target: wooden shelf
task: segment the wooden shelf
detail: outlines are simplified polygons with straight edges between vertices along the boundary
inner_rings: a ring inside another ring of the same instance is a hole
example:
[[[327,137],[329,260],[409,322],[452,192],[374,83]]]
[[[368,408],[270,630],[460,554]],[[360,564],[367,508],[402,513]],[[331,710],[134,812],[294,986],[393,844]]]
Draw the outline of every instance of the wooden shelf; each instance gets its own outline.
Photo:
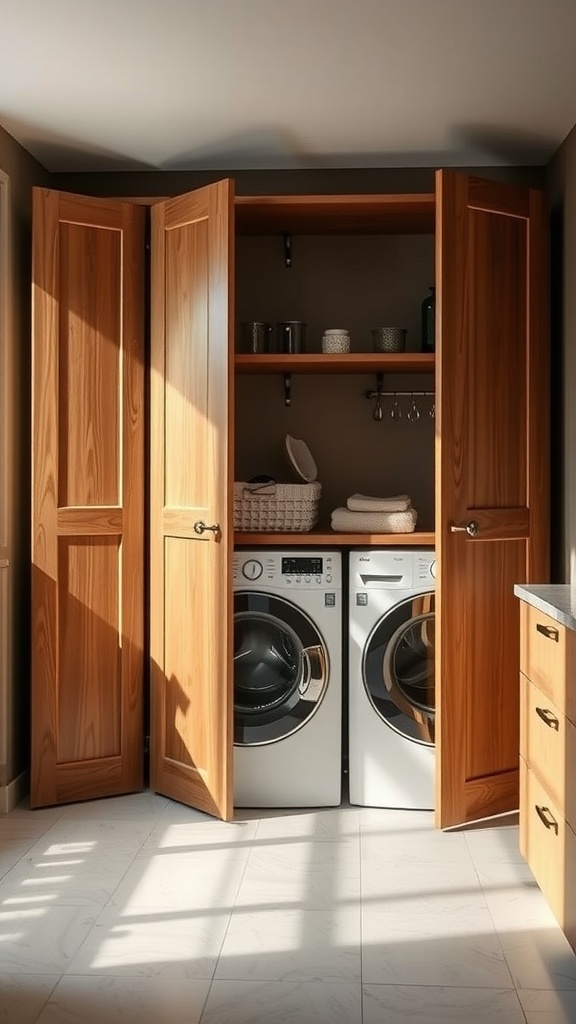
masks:
[[[390,547],[435,546],[435,533],[422,531],[405,534],[371,534],[341,533],[323,528],[317,528],[312,531],[304,533],[270,533],[236,532],[234,536],[234,547],[247,547],[266,546],[285,547],[289,546],[300,547],[328,547],[332,546],[341,547]]]
[[[304,374],[399,373],[435,372],[435,353],[408,352],[387,354],[361,352],[339,355],[316,353],[288,354],[236,354],[234,360],[236,373],[251,374],[295,373]]]
[[[418,234],[434,233],[436,200],[433,193],[400,194],[382,195],[301,195],[279,196],[236,196],[234,204],[237,230],[239,234],[274,234],[278,233],[317,234],[369,234],[373,233]]]

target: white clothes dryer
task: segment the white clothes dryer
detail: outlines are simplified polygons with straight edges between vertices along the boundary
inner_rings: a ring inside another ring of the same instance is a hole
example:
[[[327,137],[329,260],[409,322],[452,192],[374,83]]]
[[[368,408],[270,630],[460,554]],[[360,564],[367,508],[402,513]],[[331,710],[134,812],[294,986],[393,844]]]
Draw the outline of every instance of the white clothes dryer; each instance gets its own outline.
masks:
[[[341,800],[342,663],[342,584],[341,553],[328,550],[235,550],[233,561],[234,613],[234,802],[237,807],[297,807],[338,805]]]
[[[435,706],[435,555],[433,550],[389,548],[350,551],[349,563],[349,800],[354,805],[431,810],[434,806],[435,747],[434,742]]]

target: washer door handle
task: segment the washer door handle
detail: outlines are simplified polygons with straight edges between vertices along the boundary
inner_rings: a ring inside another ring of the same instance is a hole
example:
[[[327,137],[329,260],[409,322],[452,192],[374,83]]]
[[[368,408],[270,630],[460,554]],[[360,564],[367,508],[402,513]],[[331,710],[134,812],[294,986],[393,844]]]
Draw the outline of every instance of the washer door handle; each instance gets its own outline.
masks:
[[[311,702],[316,702],[322,693],[327,675],[327,661],[325,651],[321,644],[301,649],[302,677],[298,689],[302,698]]]

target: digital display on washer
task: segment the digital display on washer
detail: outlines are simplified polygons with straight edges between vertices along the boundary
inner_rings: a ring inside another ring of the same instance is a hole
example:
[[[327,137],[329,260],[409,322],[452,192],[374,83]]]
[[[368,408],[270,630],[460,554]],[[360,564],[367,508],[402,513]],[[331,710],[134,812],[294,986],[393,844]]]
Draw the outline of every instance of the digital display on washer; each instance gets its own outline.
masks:
[[[282,557],[282,574],[320,575],[323,571],[323,559],[315,557]]]

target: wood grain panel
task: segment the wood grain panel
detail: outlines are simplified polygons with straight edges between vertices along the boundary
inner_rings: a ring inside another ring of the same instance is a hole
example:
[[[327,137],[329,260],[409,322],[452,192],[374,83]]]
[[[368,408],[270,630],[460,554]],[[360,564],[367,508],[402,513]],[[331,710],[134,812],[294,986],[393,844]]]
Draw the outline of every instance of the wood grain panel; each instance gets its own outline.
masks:
[[[521,758],[520,763],[520,848],[561,927],[572,946],[576,949],[576,836],[561,814],[548,792]]]
[[[442,827],[514,809],[519,803],[513,788],[517,762],[519,725],[518,674],[518,609],[513,594],[514,583],[544,581],[547,570],[548,528],[545,488],[549,406],[547,366],[548,342],[545,319],[535,298],[543,271],[541,202],[533,202],[531,190],[495,187],[453,172],[437,172],[437,270],[436,435],[437,669],[436,822]],[[462,526],[475,519],[481,528],[475,537],[451,532],[454,525]]]
[[[63,763],[118,755],[120,751],[121,695],[120,553],[118,542],[92,538],[84,543],[61,540],[59,547],[59,591],[58,595],[59,639],[58,733],[57,740],[58,760]]]
[[[120,232],[82,225],[63,223],[60,228],[60,280],[61,284],[58,364],[59,368],[59,505],[119,504],[122,498],[119,493],[120,391],[122,327],[120,277],[122,239]]]
[[[232,265],[233,239],[233,188],[227,180],[155,206],[152,211],[151,512],[150,646],[151,650],[151,786],[159,792],[225,819],[232,815],[232,566],[233,390],[232,386],[233,290]],[[194,521],[220,525],[218,534],[194,534]]]
[[[510,539],[527,539],[530,534],[530,512],[526,507],[494,508],[489,509],[472,507],[467,510],[468,519],[477,523],[482,541]]]
[[[133,791],[143,786],[144,491],[144,211],[124,204],[35,189],[33,203],[33,376],[32,615],[32,733],[31,804],[35,806]]]
[[[209,544],[193,544],[193,551],[187,539],[166,539],[165,583],[172,605],[171,619],[166,634],[165,674],[166,678],[164,718],[165,724],[165,752],[167,758],[190,766],[201,772],[205,772],[213,757],[210,744],[214,729],[213,717],[214,703],[210,687],[211,662],[216,656],[219,640],[211,612],[214,585],[210,578],[211,552]],[[190,714],[190,696],[194,693],[194,713]]]
[[[170,328],[171,343],[166,352],[165,468],[166,488],[165,500],[168,506],[186,507],[193,503],[207,509],[211,481],[204,460],[192,454],[202,450],[208,453],[212,446],[209,434],[213,428],[208,413],[209,394],[208,385],[208,348],[203,340],[208,337],[208,285],[209,279],[208,224],[206,218],[176,227],[166,234],[166,290],[165,307],[166,321]],[[190,359],[190,353],[195,353],[195,359]]]
[[[559,708],[522,673],[520,677],[521,697],[521,730],[520,753],[552,798],[559,810],[574,830],[576,830],[576,791],[572,783],[572,771],[576,761],[576,726],[567,719]]]
[[[576,723],[576,691],[574,685],[576,674],[576,633],[559,622],[526,602],[520,601],[520,669],[572,722]]]
[[[475,209],[520,218],[525,220],[529,218],[530,214],[531,195],[528,190],[518,188],[508,183],[470,177],[468,187],[468,204],[470,209]]]
[[[123,510],[117,507],[101,508],[90,507],[86,508],[69,507],[67,508],[59,508],[57,512],[57,522],[60,536],[78,536],[83,535],[88,536],[108,534],[115,535],[123,534]]]
[[[474,300],[467,303],[466,341],[468,353],[469,392],[483,396],[481,401],[467,403],[469,456],[467,460],[467,501],[469,505],[486,508],[519,507],[526,501],[526,438],[527,380],[526,335],[527,305],[526,295],[527,229],[525,221],[490,213],[472,211],[469,220],[469,273],[474,281]]]
[[[434,231],[435,215],[434,195],[430,194],[370,195],[236,196],[235,201],[236,220],[239,233],[251,234],[284,233],[331,234],[360,233],[430,233]]]
[[[470,620],[461,618],[455,631],[458,637],[462,628],[469,634],[463,678],[467,681],[465,712],[466,743],[465,776],[468,781],[518,769],[519,730],[518,644],[512,640],[519,630],[519,605],[513,591],[514,584],[524,568],[525,546],[521,541],[478,545],[461,540],[463,571],[468,578],[474,579],[474,588],[467,595],[465,614],[471,616]],[[481,683],[470,685],[480,667],[482,675]],[[490,616],[485,612],[495,605],[501,614]]]
[[[416,353],[412,352],[383,354],[363,352],[338,355],[323,353],[298,353],[286,355],[281,353],[249,354],[235,354],[234,359],[235,372],[245,374],[302,373],[310,374],[389,373],[434,372],[435,358],[434,353]]]

